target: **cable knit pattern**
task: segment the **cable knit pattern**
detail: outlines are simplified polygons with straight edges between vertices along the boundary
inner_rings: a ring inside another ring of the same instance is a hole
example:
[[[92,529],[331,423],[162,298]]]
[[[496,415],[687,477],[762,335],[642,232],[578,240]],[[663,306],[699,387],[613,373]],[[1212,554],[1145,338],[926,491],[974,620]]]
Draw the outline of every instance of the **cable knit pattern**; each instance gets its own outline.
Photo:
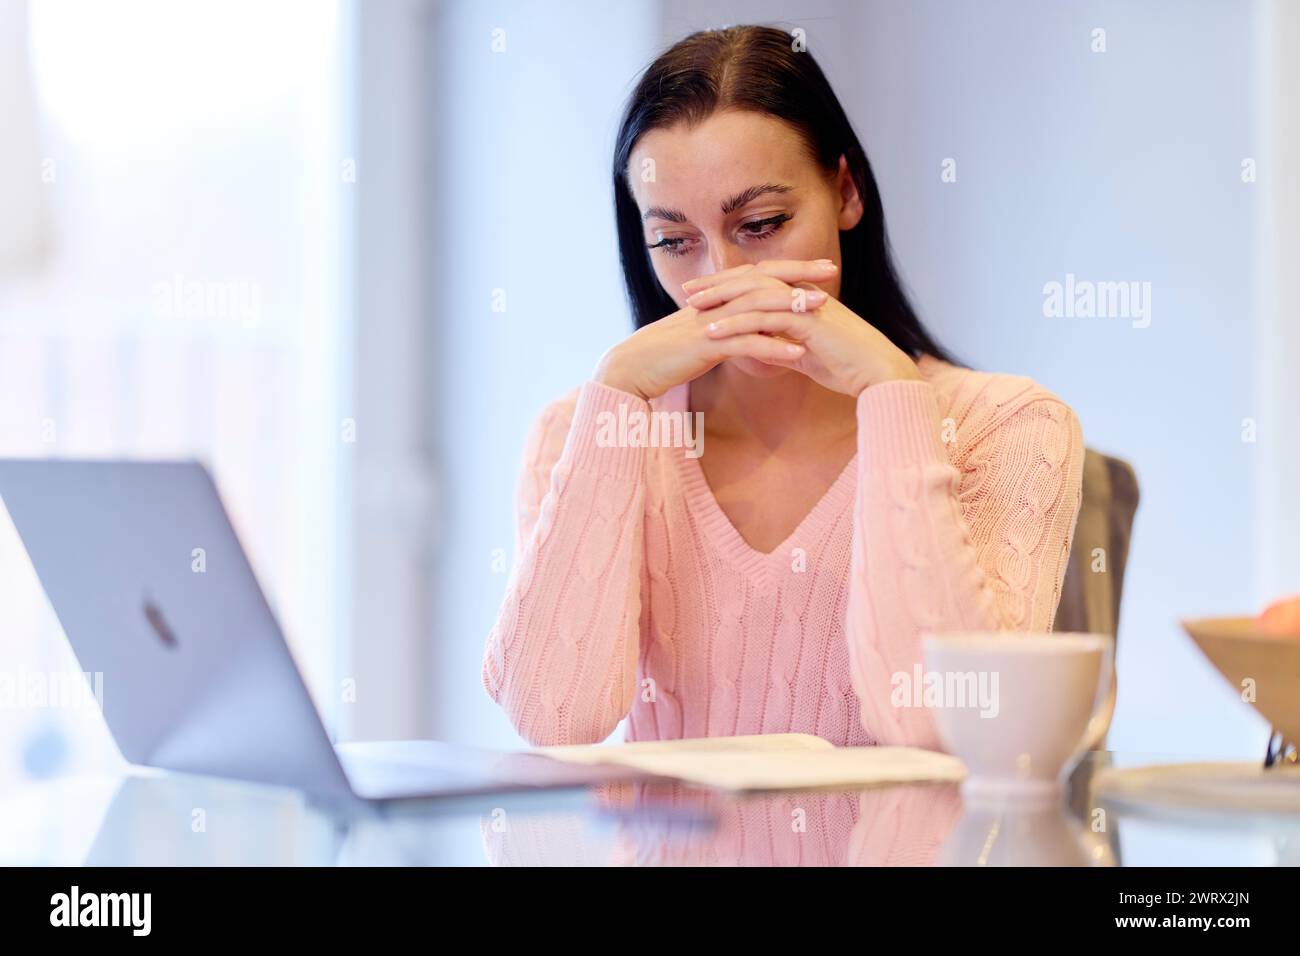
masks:
[[[917,361],[923,380],[880,382],[858,397],[858,452],[790,537],[768,555],[751,549],[718,506],[698,462],[678,447],[603,447],[598,439],[601,412],[686,411],[689,387],[680,385],[652,404],[592,381],[546,408],[530,435],[519,484],[517,560],[483,660],[483,686],[532,745],[600,742],[626,717],[628,740],[787,732],[813,733],[839,745],[900,744],[940,749],[932,716],[926,708],[891,705],[892,678],[921,662],[921,634],[956,629],[1050,631],[1080,506],[1084,444],[1078,417],[1063,401],[1026,377],[973,371],[926,356]]]

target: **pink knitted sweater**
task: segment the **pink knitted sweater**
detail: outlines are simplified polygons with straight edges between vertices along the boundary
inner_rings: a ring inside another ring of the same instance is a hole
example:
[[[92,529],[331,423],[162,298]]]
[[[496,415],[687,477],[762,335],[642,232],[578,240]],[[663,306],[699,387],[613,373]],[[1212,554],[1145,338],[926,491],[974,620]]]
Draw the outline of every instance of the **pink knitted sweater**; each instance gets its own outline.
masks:
[[[599,743],[627,716],[627,740],[791,732],[815,733],[837,745],[891,744],[940,749],[932,714],[922,706],[891,706],[894,674],[909,675],[922,663],[921,633],[954,629],[1051,631],[1081,498],[1084,445],[1078,417],[1061,399],[1026,377],[974,371],[924,355],[917,363],[923,379],[891,381],[867,387],[857,401],[857,454],[787,540],[767,555],[750,548],[717,504],[698,462],[679,447],[615,446],[601,437],[602,411],[686,411],[688,385],[679,386],[652,403],[592,381],[545,409],[530,435],[519,486],[517,560],[483,659],[483,685],[530,745]]]

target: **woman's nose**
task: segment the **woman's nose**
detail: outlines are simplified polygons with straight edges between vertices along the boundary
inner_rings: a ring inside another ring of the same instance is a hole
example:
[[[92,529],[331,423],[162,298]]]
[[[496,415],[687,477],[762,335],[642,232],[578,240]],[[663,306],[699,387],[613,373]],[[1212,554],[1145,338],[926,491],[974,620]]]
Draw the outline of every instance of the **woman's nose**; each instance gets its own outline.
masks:
[[[735,244],[726,241],[710,243],[710,261],[714,272],[720,272],[737,266],[746,264],[751,261],[745,251]]]

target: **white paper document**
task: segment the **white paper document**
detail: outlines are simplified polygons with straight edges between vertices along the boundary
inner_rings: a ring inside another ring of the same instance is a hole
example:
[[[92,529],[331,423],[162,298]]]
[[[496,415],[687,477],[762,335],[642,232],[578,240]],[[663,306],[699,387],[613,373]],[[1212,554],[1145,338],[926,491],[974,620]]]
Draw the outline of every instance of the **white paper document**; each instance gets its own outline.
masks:
[[[916,782],[954,782],[966,775],[963,763],[951,755],[908,747],[836,747],[822,738],[804,733],[636,742],[611,745],[542,747],[533,751],[566,761],[580,763],[614,763],[693,784],[734,791],[837,789]]]

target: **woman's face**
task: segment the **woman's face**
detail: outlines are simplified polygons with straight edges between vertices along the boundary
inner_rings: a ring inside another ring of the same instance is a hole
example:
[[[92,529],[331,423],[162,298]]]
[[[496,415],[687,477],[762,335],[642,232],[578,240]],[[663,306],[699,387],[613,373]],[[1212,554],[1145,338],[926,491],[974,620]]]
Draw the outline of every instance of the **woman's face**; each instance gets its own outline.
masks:
[[[628,183],[642,215],[644,235],[657,278],[679,308],[686,306],[682,282],[741,265],[771,259],[830,259],[840,265],[839,231],[853,228],[861,218],[862,207],[843,158],[836,173],[828,174],[812,160],[799,134],[783,121],[760,112],[718,111],[692,129],[683,123],[645,133],[630,153]],[[728,360],[737,369],[756,376],[782,375],[790,370],[745,358]],[[840,272],[817,285],[833,296],[839,295]]]

